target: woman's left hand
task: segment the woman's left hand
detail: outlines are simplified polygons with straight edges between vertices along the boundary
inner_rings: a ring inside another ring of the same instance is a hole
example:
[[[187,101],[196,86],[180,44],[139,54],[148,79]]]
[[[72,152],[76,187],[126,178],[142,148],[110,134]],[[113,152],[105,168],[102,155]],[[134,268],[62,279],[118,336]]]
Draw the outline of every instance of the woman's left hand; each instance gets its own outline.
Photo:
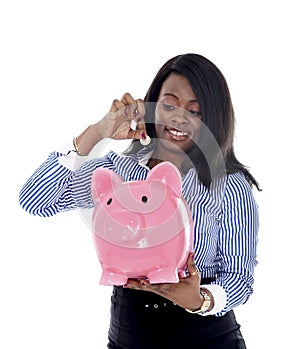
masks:
[[[187,265],[189,276],[180,279],[178,283],[172,283],[152,284],[146,279],[141,279],[137,280],[129,279],[125,287],[128,288],[152,292],[164,297],[184,308],[187,308],[193,310],[200,308],[204,300],[200,293],[200,284],[201,276],[200,276],[196,265],[193,259],[194,253],[190,253],[187,261]]]

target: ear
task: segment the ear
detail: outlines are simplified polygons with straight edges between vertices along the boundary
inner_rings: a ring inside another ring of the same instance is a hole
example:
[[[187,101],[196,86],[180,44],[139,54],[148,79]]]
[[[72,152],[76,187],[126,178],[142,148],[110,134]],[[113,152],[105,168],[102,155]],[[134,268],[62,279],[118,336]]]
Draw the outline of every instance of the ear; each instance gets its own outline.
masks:
[[[94,202],[98,201],[99,200],[108,192],[112,191],[114,186],[114,185],[118,184],[122,182],[122,179],[116,174],[112,171],[104,168],[99,168],[94,171],[94,172],[92,176],[91,185],[91,191]]]
[[[162,162],[154,167],[150,172],[147,178],[147,181],[160,180],[164,182],[166,186],[170,188],[176,195],[177,197],[181,197],[182,187],[181,176],[180,172],[176,166],[169,162]]]

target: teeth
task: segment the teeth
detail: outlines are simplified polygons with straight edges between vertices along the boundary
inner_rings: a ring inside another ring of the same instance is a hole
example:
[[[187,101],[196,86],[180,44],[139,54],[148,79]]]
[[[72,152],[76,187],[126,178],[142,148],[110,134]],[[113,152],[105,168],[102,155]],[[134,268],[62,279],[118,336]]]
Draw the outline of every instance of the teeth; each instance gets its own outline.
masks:
[[[189,133],[174,130],[168,129],[168,131],[172,134],[176,136],[187,136],[188,134]]]

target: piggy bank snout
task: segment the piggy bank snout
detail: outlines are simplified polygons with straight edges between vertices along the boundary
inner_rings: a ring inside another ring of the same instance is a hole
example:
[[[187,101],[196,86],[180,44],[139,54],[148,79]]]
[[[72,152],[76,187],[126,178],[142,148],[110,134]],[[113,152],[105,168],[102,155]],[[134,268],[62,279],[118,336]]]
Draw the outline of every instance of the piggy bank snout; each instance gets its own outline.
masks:
[[[106,238],[111,241],[117,243],[121,244],[125,244],[129,242],[135,242],[139,241],[142,237],[142,230],[145,226],[145,220],[143,215],[138,213],[134,213],[121,208],[114,211],[114,215],[106,219],[104,223],[104,230]]]

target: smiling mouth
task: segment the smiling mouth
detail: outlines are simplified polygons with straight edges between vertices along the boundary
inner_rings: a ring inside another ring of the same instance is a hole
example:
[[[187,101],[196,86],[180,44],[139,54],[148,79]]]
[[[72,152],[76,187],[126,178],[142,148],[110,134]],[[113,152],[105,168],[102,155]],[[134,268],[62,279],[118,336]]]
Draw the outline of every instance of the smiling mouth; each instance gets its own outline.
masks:
[[[172,137],[178,140],[180,140],[184,139],[189,136],[189,133],[187,132],[182,131],[174,128],[166,127],[167,132],[170,133]]]

